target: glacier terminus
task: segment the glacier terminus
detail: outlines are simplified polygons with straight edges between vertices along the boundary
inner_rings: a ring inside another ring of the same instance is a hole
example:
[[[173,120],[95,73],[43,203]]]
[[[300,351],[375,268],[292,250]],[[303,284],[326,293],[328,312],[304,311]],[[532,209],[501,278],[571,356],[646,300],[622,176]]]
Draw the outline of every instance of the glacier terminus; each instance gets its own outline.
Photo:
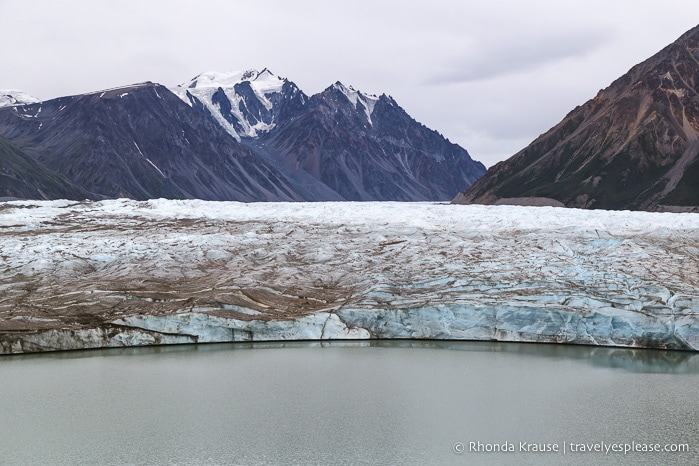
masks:
[[[206,342],[391,338],[489,340],[699,350],[699,218],[696,214],[585,210],[548,207],[453,205],[431,202],[406,203],[388,202],[250,203],[160,199],[147,201],[119,199],[99,201],[13,201],[0,204],[0,250],[3,272],[0,282],[0,354],[91,348]]]

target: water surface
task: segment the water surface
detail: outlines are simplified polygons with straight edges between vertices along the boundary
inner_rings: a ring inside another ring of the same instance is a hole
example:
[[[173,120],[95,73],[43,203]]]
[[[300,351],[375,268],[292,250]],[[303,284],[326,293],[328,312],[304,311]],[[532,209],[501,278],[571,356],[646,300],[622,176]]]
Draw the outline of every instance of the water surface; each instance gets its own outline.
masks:
[[[699,459],[699,402],[699,355],[693,353],[527,344],[452,342],[395,342],[256,344],[228,344],[89,351],[0,357],[0,432],[0,464],[500,464],[696,464]],[[689,453],[570,453],[570,443],[630,443],[689,444]],[[470,442],[519,446],[519,442],[568,446],[567,453],[494,453],[469,451]],[[465,445],[462,453],[453,452],[456,443]]]

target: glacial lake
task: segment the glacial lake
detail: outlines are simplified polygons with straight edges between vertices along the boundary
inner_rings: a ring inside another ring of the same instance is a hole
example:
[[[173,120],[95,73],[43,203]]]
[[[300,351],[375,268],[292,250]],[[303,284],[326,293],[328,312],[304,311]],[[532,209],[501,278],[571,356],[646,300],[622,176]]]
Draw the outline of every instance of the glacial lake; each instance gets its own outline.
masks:
[[[0,464],[432,464],[699,464],[699,353],[528,344],[468,342],[361,342],[258,344],[230,344],[118,349],[0,357]],[[583,452],[580,448],[622,448],[626,444],[646,449],[648,444],[675,449],[687,443],[690,452]],[[554,450],[549,452],[521,451],[520,441]],[[474,447],[484,450],[515,448],[515,452],[470,451]]]

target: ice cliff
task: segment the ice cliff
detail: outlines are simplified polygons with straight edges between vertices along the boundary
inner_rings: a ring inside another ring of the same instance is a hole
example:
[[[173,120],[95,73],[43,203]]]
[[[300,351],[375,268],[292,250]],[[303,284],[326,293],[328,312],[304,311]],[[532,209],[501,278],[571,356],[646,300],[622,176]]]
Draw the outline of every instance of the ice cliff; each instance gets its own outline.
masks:
[[[0,204],[0,256],[4,272],[0,280],[0,354],[103,347],[204,342],[387,338],[519,341],[699,350],[699,214],[592,211],[543,207],[441,205],[434,203],[280,203],[246,204],[229,202],[114,200],[90,203],[17,201]]]

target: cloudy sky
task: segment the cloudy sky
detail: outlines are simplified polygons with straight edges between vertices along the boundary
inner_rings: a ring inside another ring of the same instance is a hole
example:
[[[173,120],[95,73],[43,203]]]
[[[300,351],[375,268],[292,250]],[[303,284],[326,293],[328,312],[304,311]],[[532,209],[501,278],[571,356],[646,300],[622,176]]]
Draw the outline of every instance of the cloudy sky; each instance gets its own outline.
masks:
[[[266,68],[293,81],[309,95],[320,91],[338,80],[367,93],[390,94],[413,117],[466,148],[474,158],[489,166],[512,155],[555,124],[575,106],[583,103],[634,65],[647,58],[699,23],[699,1],[675,0],[669,3],[641,0],[494,0],[368,1],[294,0],[109,0],[0,0],[0,41],[3,45],[0,88],[22,90],[43,100],[149,80],[173,87],[205,71],[228,71]]]

